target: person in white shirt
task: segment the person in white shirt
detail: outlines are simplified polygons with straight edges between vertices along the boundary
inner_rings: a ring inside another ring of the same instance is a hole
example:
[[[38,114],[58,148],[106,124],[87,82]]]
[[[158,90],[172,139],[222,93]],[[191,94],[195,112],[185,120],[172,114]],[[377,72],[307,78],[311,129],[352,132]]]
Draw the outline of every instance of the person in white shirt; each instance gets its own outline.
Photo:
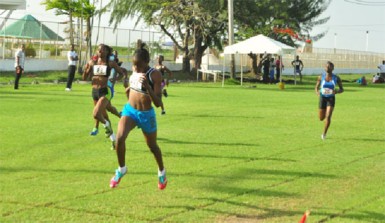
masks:
[[[68,76],[66,88],[65,90],[67,91],[71,91],[72,89],[72,83],[74,79],[76,69],[76,65],[78,60],[78,56],[74,49],[74,44],[71,45],[71,50],[67,52],[68,64]]]
[[[25,44],[21,44],[15,54],[15,67],[16,73],[15,78],[14,89],[16,90],[18,89],[19,81],[21,77],[22,73],[24,73],[25,52]]]
[[[385,80],[385,59],[384,61],[383,59],[382,64],[381,63],[378,67],[380,70],[379,74],[380,78],[380,81],[384,82]]]

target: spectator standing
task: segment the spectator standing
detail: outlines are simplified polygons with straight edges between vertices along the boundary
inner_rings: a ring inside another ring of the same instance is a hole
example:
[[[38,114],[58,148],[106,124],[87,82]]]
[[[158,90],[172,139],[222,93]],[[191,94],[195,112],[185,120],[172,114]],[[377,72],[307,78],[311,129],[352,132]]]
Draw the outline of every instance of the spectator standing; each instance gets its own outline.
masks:
[[[380,81],[383,82],[385,81],[385,59],[384,61],[383,59],[382,64],[381,63],[378,67],[380,70],[379,77],[380,75]]]
[[[25,54],[25,44],[20,44],[19,49],[16,51],[15,56],[15,72],[16,70],[15,78],[14,89],[17,90],[19,86],[19,81],[21,77],[22,73],[24,73]]]
[[[264,83],[268,83],[270,64],[270,60],[268,56],[262,63],[263,65],[263,81]]]
[[[300,78],[300,83],[302,83],[302,71],[304,66],[302,61],[300,60],[298,55],[297,55],[295,60],[292,61],[292,65],[294,68],[294,75],[299,74]]]
[[[281,69],[281,65],[282,65],[282,69],[283,71],[284,67],[282,60],[281,62],[281,56],[278,56],[278,58],[275,63],[276,65],[276,81],[279,82],[280,82]]]
[[[71,48],[69,52],[68,50],[67,56],[68,60],[68,76],[66,88],[65,90],[67,91],[71,91],[72,89],[72,83],[74,79],[76,69],[76,65],[78,60],[78,56],[74,49],[74,44],[71,44]]]
[[[274,62],[274,58],[271,58],[270,61],[269,76],[269,82],[270,84],[274,83],[274,71],[276,66]]]

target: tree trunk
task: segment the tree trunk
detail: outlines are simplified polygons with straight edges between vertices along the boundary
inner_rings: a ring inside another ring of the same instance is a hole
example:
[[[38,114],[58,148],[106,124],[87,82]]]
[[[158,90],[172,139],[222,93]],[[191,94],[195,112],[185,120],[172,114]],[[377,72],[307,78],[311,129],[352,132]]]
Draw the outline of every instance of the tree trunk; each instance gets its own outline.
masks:
[[[92,31],[91,22],[91,18],[87,18],[86,22],[87,30],[87,38],[86,36],[87,45],[89,53],[89,58],[91,58],[93,53],[92,50],[92,44],[91,39],[92,35],[91,37]]]
[[[73,21],[72,11],[70,8],[69,12],[69,16],[70,30],[70,44],[73,45],[74,43],[74,36]]]
[[[255,54],[249,53],[248,55],[252,60],[252,71],[254,75],[257,75],[258,73],[257,58],[257,54]]]
[[[195,41],[194,47],[194,51],[195,69],[200,69],[201,67],[203,54],[206,49],[207,49],[207,45],[202,46],[203,41],[203,37],[201,35],[200,37],[196,36]]]
[[[187,30],[186,35],[185,33],[184,44],[184,49],[183,64],[182,68],[183,72],[187,72],[186,73],[190,72],[190,66],[189,49],[189,42],[190,34],[190,30]]]
[[[231,54],[230,65],[230,72],[231,70],[230,74],[230,78],[235,78],[235,55],[233,54]]]

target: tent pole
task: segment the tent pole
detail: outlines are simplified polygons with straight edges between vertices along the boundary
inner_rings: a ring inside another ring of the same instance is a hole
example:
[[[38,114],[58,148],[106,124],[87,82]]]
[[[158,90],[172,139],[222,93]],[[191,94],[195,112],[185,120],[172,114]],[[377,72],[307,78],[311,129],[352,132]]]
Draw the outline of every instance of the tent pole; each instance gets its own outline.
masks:
[[[240,61],[241,65],[241,87],[243,84],[243,59],[241,54],[239,54]]]
[[[293,69],[294,67],[294,83],[296,86],[296,69],[294,65]],[[295,54],[294,58],[296,58],[296,53],[297,55],[296,51]]]
[[[223,65],[222,80],[222,87],[224,87],[225,73],[226,59],[226,54],[224,54],[224,61]]]
[[[40,23],[40,48],[39,59],[43,58],[42,57],[42,23]]]
[[[280,78],[279,82],[282,82],[282,69],[283,61],[282,63],[283,57],[283,53],[281,53],[280,58]]]

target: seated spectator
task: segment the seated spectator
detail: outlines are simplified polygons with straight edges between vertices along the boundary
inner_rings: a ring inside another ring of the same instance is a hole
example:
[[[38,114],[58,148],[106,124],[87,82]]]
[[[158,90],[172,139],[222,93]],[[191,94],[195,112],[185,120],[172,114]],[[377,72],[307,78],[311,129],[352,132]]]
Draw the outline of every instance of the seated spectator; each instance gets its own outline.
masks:
[[[373,76],[372,83],[380,83],[380,75],[378,74],[374,75]]]
[[[357,84],[358,83],[361,85],[366,86],[367,84],[367,82],[365,76],[363,76],[357,80]]]

